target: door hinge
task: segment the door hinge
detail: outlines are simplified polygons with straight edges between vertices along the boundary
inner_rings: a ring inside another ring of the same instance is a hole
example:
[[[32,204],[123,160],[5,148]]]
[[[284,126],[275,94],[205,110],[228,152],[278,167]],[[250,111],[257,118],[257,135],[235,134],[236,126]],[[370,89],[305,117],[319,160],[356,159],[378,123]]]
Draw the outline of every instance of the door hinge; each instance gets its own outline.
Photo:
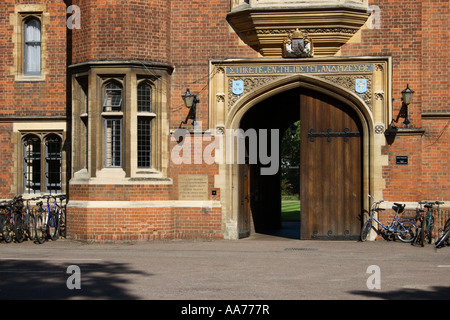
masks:
[[[345,142],[349,141],[349,138],[354,137],[359,137],[361,136],[360,132],[351,132],[349,128],[345,128],[343,132],[332,132],[332,129],[330,128],[327,129],[327,132],[316,132],[312,127],[309,131],[308,136],[311,142],[315,142],[315,138],[327,138],[327,142],[331,142],[332,137],[333,138],[343,137]]]

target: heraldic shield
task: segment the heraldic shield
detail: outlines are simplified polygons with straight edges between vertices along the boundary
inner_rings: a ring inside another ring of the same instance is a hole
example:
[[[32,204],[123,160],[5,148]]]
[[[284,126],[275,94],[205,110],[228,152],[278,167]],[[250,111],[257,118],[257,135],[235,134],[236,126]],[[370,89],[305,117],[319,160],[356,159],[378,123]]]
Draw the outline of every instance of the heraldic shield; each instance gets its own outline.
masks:
[[[356,79],[355,84],[355,91],[360,94],[362,94],[366,92],[367,90],[367,79]]]
[[[308,58],[314,56],[314,50],[312,40],[305,35],[297,29],[285,39],[283,43],[283,57],[288,58]]]
[[[232,83],[232,90],[233,94],[237,95],[241,95],[244,91],[244,81],[242,80],[233,80]]]

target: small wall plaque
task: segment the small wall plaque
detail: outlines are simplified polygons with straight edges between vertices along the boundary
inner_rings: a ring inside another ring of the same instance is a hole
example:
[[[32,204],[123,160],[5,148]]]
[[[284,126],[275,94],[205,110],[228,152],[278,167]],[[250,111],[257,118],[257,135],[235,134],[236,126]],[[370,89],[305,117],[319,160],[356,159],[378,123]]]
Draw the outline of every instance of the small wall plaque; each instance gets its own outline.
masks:
[[[178,184],[178,190],[179,200],[208,200],[208,176],[201,174],[187,174],[183,175],[179,175],[178,178],[179,179]]]
[[[407,156],[396,156],[396,165],[408,165],[409,161],[409,157]]]

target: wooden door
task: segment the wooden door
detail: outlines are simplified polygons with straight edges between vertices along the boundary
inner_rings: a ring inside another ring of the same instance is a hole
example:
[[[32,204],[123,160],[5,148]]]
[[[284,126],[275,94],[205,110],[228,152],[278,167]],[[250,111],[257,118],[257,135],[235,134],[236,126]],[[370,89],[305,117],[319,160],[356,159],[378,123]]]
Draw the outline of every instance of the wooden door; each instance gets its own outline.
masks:
[[[250,167],[247,163],[243,165],[240,165],[240,177],[239,182],[240,180],[240,200],[238,225],[239,233],[239,238],[249,237],[250,233],[251,214],[250,201]]]
[[[362,208],[362,158],[361,131],[358,118],[353,110],[341,103],[325,97],[317,93],[303,91],[300,96],[301,157],[300,166],[301,227],[301,239],[358,239],[361,226],[360,216]]]

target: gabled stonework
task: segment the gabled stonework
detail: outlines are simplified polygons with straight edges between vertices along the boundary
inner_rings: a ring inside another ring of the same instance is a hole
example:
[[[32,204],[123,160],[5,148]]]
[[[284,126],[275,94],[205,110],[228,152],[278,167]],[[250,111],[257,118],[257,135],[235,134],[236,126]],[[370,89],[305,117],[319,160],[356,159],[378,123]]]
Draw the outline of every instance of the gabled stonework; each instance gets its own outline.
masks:
[[[367,1],[346,0],[312,1],[294,1],[252,0],[250,1],[238,1],[228,14],[227,19],[230,24],[238,34],[242,40],[265,57],[281,57],[283,40],[297,29],[314,41],[315,56],[334,56],[344,44],[362,27],[369,17]]]

